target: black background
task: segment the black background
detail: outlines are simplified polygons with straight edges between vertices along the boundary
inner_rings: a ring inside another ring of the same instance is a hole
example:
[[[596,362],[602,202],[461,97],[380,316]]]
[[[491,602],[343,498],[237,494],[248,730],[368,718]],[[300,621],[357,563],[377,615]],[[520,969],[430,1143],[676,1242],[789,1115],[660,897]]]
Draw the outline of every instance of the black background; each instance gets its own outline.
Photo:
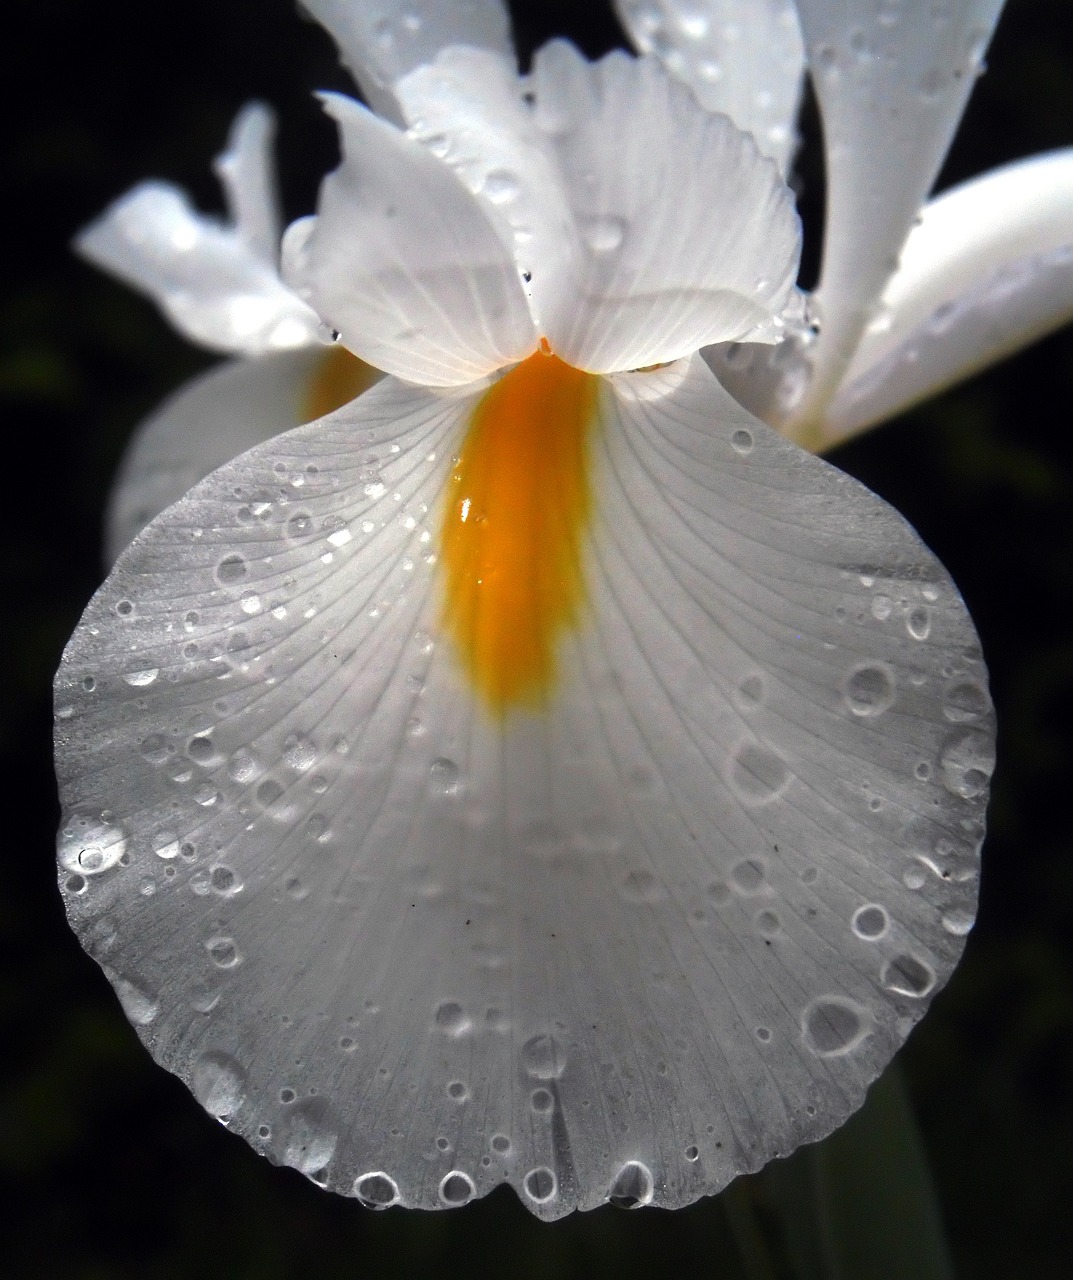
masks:
[[[3,812],[0,873],[0,1175],[7,1222],[0,1243],[0,1271],[16,1277],[156,1277],[519,1276],[733,1276],[718,1200],[676,1213],[599,1211],[542,1227],[504,1190],[455,1214],[369,1213],[265,1162],[206,1116],[180,1083],[153,1065],[122,1016],[106,981],[68,932],[56,887],[52,848],[57,812],[50,766],[49,682],[65,640],[99,580],[101,503],[125,439],[140,416],[210,359],[178,338],[149,304],[77,262],[65,249],[73,232],[139,178],[158,175],[185,185],[204,209],[220,207],[209,165],[239,104],[257,96],[277,107],[287,216],[311,211],[318,178],[334,161],[334,136],[307,91],[348,85],[328,39],[285,0],[186,0],[179,6],[132,0],[13,0],[4,8],[4,234],[0,307],[0,525],[2,536]],[[1071,852],[1073,637],[1066,614],[1073,587],[1073,332],[1068,330],[833,456],[909,517],[959,582],[982,636],[999,713],[1000,741],[979,919],[960,969],[901,1055],[961,1277],[1065,1277],[1073,1259],[1073,859]],[[1073,143],[1073,28],[1068,0],[1011,0],[941,185],[1033,152]],[[513,5],[522,52],[563,33],[595,55],[621,37],[603,4],[533,2]],[[814,243],[818,176],[806,167],[806,210]]]

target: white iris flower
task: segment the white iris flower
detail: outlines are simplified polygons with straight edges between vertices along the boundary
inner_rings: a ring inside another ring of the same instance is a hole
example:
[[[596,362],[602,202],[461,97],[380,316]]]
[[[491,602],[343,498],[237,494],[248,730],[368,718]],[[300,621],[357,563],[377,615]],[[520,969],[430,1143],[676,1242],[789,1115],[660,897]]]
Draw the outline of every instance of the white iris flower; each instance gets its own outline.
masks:
[[[933,178],[999,4],[964,1],[916,17],[893,6],[803,0],[799,7],[827,121],[832,199],[819,340],[795,337],[798,219],[778,166],[787,162],[802,55],[772,59],[789,77],[742,129],[707,109],[651,56],[587,63],[567,44],[548,45],[519,80],[498,5],[470,3],[451,13],[313,0],[381,114],[332,95],[345,158],[323,186],[318,212],[285,237],[286,316],[337,329],[347,350],[389,375],[346,407],[240,454],[147,524],[88,607],[57,676],[61,881],[72,921],[156,1058],[182,1077],[207,1109],[269,1156],[369,1205],[457,1206],[505,1181],[543,1218],[602,1203],[682,1205],[830,1130],[852,1111],[952,970],[972,922],[994,728],[973,625],[949,577],[904,521],[882,501],[742,408],[697,353],[716,344],[716,367],[757,368],[753,389],[800,437],[864,424],[862,381],[886,368],[887,405],[921,391],[911,346],[950,300],[966,327],[955,374],[981,355],[972,319],[994,308],[934,207],[890,283],[891,259]],[[998,263],[1041,260],[1045,223],[995,199],[976,239]],[[682,37],[699,40],[731,5],[672,5]],[[756,22],[794,42],[785,4],[748,7]],[[657,20],[626,4],[640,42],[656,46]],[[881,165],[867,140],[878,118],[893,125]],[[1063,160],[1031,170],[1050,192]],[[886,288],[889,323],[881,332],[871,309]]]

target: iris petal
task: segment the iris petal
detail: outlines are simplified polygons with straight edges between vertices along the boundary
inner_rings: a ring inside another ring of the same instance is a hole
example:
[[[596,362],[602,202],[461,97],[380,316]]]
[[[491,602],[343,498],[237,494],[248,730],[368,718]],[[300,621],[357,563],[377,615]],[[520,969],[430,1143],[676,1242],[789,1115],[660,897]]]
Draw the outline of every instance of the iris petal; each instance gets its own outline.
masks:
[[[788,170],[796,141],[795,123],[804,69],[804,50],[794,0],[616,0],[615,8],[638,50],[658,56],[671,72],[689,86],[706,110],[727,114],[739,128],[753,135],[761,151],[775,160],[784,174]]]
[[[739,408],[698,361],[615,378],[602,391],[590,459],[593,499],[582,564],[588,604],[562,638],[556,690],[543,708],[489,717],[440,627],[443,583],[436,542],[449,473],[484,389],[426,393],[388,378],[341,412],[263,445],[221,468],[144,530],[91,604],[57,676],[59,770],[65,813],[60,844],[61,880],[73,925],[117,985],[145,1042],[209,1109],[271,1157],[369,1203],[451,1207],[506,1181],[543,1218],[606,1201],[682,1205],[831,1128],[853,1109],[954,965],[971,918],[991,745],[990,705],[971,623],[947,575],[900,517],[852,480],[784,442]]]

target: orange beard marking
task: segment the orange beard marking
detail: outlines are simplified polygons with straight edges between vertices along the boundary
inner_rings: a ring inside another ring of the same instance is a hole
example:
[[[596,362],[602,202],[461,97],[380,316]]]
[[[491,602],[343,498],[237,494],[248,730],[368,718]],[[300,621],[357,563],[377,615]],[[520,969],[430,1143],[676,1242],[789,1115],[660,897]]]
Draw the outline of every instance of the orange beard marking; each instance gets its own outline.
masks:
[[[306,386],[300,409],[302,422],[307,422],[330,413],[352,400],[380,379],[382,373],[337,344],[326,349],[317,362]]]
[[[592,507],[588,471],[588,433],[596,418],[598,380],[539,350],[504,376],[484,394],[474,413],[449,484],[442,533],[442,562],[445,574],[444,622],[470,681],[492,711],[502,717],[514,706],[538,708],[546,703],[556,679],[556,646],[564,630],[577,622],[584,599],[580,548]]]

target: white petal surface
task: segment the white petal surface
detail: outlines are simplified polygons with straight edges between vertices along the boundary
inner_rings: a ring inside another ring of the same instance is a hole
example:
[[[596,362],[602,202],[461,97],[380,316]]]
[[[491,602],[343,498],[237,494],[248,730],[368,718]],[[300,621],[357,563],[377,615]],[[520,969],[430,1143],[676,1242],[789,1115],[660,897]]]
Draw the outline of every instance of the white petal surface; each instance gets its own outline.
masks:
[[[537,305],[544,278],[573,280],[577,274],[580,252],[579,239],[561,171],[536,114],[523,98],[523,86],[511,59],[482,50],[450,47],[432,65],[420,67],[395,86],[412,134],[456,172],[468,189],[475,194],[515,261],[526,288],[539,330],[543,328]]]
[[[824,439],[831,444],[874,422],[890,416],[1016,350],[1073,318],[1073,150],[1063,150],[1012,164],[950,190],[927,205],[907,241],[898,270],[885,291],[881,307],[865,334],[837,395],[824,416]]]
[[[724,118],[703,112],[689,91],[663,71],[658,61],[615,53],[592,65],[565,42],[554,42],[537,53],[531,80],[538,118],[557,157],[580,235],[580,260],[571,275],[547,272],[532,281],[536,306],[552,348],[568,363],[595,372],[619,371],[677,359],[711,343],[746,338],[772,341],[779,331],[775,320],[793,287],[799,251],[799,226],[791,195],[772,162],[760,156],[753,141]]]
[[[296,351],[275,353],[254,360],[230,361],[199,376],[176,391],[139,426],[125,454],[109,500],[106,530],[106,559],[110,565],[137,533],[154,517],[224,462],[300,423],[311,377],[326,351],[321,347],[308,347]]]
[[[421,145],[350,99],[328,94],[324,103],[341,128],[344,159],[322,185],[317,216],[290,227],[284,242],[284,271],[290,283],[338,330],[346,347],[375,367],[424,386],[465,385],[532,352],[538,340],[515,263],[477,201],[452,171]]]
[[[272,149],[275,135],[275,120],[272,111],[262,103],[249,103],[240,111],[232,127],[227,148],[216,160],[214,166],[225,192],[229,213],[238,233],[255,254],[274,267],[278,267],[280,239],[282,229],[276,194],[277,186]]]
[[[403,117],[393,89],[399,79],[419,65],[433,61],[439,50],[451,44],[468,45],[498,52],[513,60],[509,16],[502,0],[453,0],[448,4],[426,0],[359,0],[301,0],[302,5],[329,31],[339,47],[342,59],[354,76],[365,98],[375,111],[401,124]]]
[[[655,54],[676,77],[687,83],[706,110],[727,113],[740,129],[752,133],[762,153],[774,159],[785,174],[791,161],[796,140],[795,126],[804,69],[803,41],[793,0],[615,0],[615,8],[635,46],[644,53]]]
[[[79,234],[74,245],[84,258],[152,298],[182,334],[215,351],[251,355],[316,343],[320,328],[317,316],[281,282],[272,263],[259,255],[240,231],[197,213],[181,190],[165,183],[149,182],[133,188]]]
[[[1003,0],[950,0],[944,4],[908,5],[886,0],[797,0],[823,123],[828,190],[824,256],[818,296],[825,326],[816,350],[816,378],[800,413],[817,417],[847,366],[859,338],[893,270],[912,223],[937,175],[979,69]]]
[[[61,882],[73,926],[112,979],[147,1046],[219,1117],[273,1159],[373,1204],[454,1205],[508,1180],[537,1215],[550,1218],[606,1200],[680,1206],[830,1128],[853,1109],[951,969],[971,922],[993,726],[973,628],[947,575],[896,513],[847,477],[782,441],[738,408],[699,362],[613,380],[593,448],[596,512],[586,555],[588,621],[562,645],[562,686],[548,711],[491,724],[463,686],[450,647],[438,641],[436,534],[446,472],[475,398],[467,392],[428,394],[387,379],[349,407],[228,463],[146,529],[90,605],[57,678]],[[264,503],[253,526],[237,512]]]

